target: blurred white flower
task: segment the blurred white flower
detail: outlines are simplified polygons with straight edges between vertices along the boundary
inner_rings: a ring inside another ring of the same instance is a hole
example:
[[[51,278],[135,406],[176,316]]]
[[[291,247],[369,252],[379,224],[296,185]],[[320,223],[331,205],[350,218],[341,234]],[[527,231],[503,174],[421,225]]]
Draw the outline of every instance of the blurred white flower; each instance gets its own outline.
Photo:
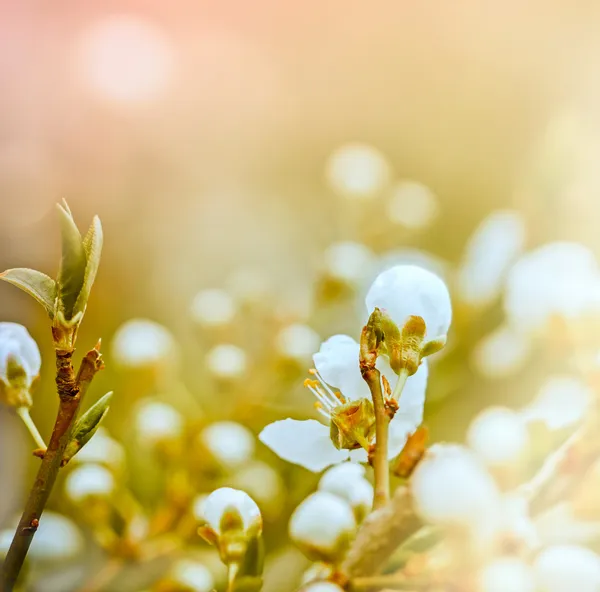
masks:
[[[28,332],[26,328],[19,324],[8,322],[0,322],[0,401],[4,402],[11,406],[20,407],[30,407],[32,403],[30,391],[33,382],[40,373],[41,363],[41,356],[37,344]]]
[[[516,331],[514,327],[507,325],[501,325],[483,338],[476,345],[472,353],[471,361],[476,370],[484,377],[495,379],[512,375],[523,368],[531,352],[532,344],[527,334]]]
[[[482,307],[491,303],[499,296],[508,271],[510,266],[523,250],[525,244],[526,232],[524,220],[518,211],[502,210],[493,212],[484,219],[475,231],[468,242],[458,274],[457,281],[457,289],[461,300],[473,306]]]
[[[240,302],[257,303],[266,299],[270,290],[269,279],[261,268],[257,267],[242,267],[231,274],[227,281],[227,286],[232,295]]]
[[[114,469],[122,469],[125,461],[125,451],[123,445],[119,442],[111,437],[108,432],[104,427],[100,426],[92,438],[88,441],[84,447],[80,449],[74,457],[72,462],[79,463],[89,463],[104,464]]]
[[[560,242],[553,242],[538,248],[522,256],[511,269],[507,277],[504,307],[508,319],[518,330],[535,332],[544,328],[552,317],[577,318],[589,308],[591,299],[596,298],[599,270],[593,253],[586,247],[578,243]]]
[[[248,492],[261,506],[265,510],[273,507],[278,508],[282,497],[285,491],[285,486],[279,473],[272,467],[266,463],[261,461],[253,461],[236,472],[232,480],[232,484],[238,488]]]
[[[180,436],[183,432],[184,422],[180,413],[172,406],[161,402],[147,399],[139,402],[135,411],[135,429],[138,436],[142,442],[151,443],[156,443],[163,440],[174,439]]]
[[[301,361],[308,359],[319,346],[321,339],[319,335],[312,328],[307,325],[299,323],[294,323],[283,328],[278,334],[276,340],[276,346],[279,353],[285,358]]]
[[[404,180],[397,183],[393,189],[391,197],[388,203],[388,215],[391,221],[412,230],[422,229],[432,224],[439,214],[439,204],[437,198],[430,188],[423,184],[415,181]]]
[[[331,582],[321,581],[323,582],[314,582],[307,585],[301,589],[301,592],[343,592],[343,589],[337,585]]]
[[[427,452],[422,461],[418,464],[411,481],[411,488],[417,510],[424,520],[435,524],[448,525],[475,525],[496,514],[500,506],[500,493],[494,480],[482,462],[474,452],[463,446],[450,444],[435,444]]]
[[[255,439],[253,433],[246,427],[238,423],[231,421],[216,422],[206,427],[201,433],[200,438],[204,446],[209,450],[213,457],[226,467],[231,468],[237,467],[245,463],[253,456],[255,448]]]
[[[45,510],[28,553],[28,557],[33,560],[53,562],[65,561],[74,557],[83,549],[84,543],[83,537],[76,525],[68,518],[60,514],[47,510]],[[11,529],[0,531],[0,559],[8,552],[15,530]]]
[[[444,282],[437,276],[429,271],[415,265],[400,265],[383,271],[374,281],[366,297],[367,314],[371,314],[376,307],[386,311],[399,328],[403,327],[409,316],[421,316],[426,323],[427,337],[431,339],[447,334],[452,319],[452,310],[449,292]]]
[[[332,189],[344,197],[355,198],[371,197],[382,190],[389,183],[390,167],[384,155],[372,146],[359,143],[350,143],[341,146],[331,154],[327,163],[326,172],[327,179]]]
[[[565,428],[583,421],[591,407],[593,400],[593,394],[590,388],[579,378],[565,375],[557,375],[548,378],[542,386],[533,402],[521,410],[526,421],[543,421],[549,429],[553,430]]]
[[[67,495],[72,501],[77,502],[90,498],[97,498],[108,497],[115,491],[116,485],[113,475],[110,471],[101,465],[91,464],[84,464],[76,467],[70,472],[65,481],[65,491]]]
[[[347,403],[371,398],[370,391],[360,372],[359,363],[359,344],[347,335],[336,335],[324,342],[314,358],[316,380],[308,380],[306,384],[317,400],[317,409],[329,425],[313,420],[300,421],[289,419],[274,422],[265,427],[258,438],[283,459],[318,473],[329,465],[345,461],[349,458],[359,462],[366,462],[367,454],[364,449],[350,450],[336,448],[331,439],[330,425],[335,419],[336,412]],[[422,422],[428,371],[427,362],[423,362],[415,375],[408,378],[402,394],[402,402],[389,427],[390,435],[388,453],[390,458],[396,456],[403,448],[407,438]],[[399,379],[382,355],[376,364],[393,389]],[[338,387],[341,392],[333,392],[332,386]]]
[[[124,366],[133,368],[146,367],[161,363],[176,355],[176,345],[172,334],[163,326],[153,321],[145,319],[133,319],[124,323],[115,333],[112,343],[112,355],[116,362]]]
[[[527,427],[520,414],[510,409],[502,407],[489,407],[477,415],[471,423],[467,432],[467,443],[487,465],[494,466],[511,464],[517,462],[528,445],[528,432]]]
[[[363,466],[359,464],[350,462],[345,462],[328,469],[322,476],[317,487],[321,491],[326,491],[335,494],[347,501],[352,508],[358,521],[365,517],[370,511],[372,507],[374,493],[374,489],[372,485],[365,477],[365,470]]]
[[[187,559],[180,559],[171,567],[171,579],[177,584],[189,592],[210,592],[214,589],[215,583],[214,578],[211,572],[206,566],[201,563]]]
[[[317,491],[306,498],[296,509],[290,518],[289,529],[290,538],[310,559],[315,560],[333,561],[339,558],[347,549],[355,533],[357,527],[354,514],[348,503],[336,495],[325,491]]]
[[[191,313],[194,321],[201,325],[209,327],[214,326],[226,325],[232,321],[236,314],[237,310],[236,304],[233,298],[227,291],[220,289],[206,289],[197,293],[192,302],[191,309]]]
[[[214,491],[208,496],[204,502],[203,513],[207,523],[216,534],[221,535],[221,525],[223,517],[228,513],[234,513],[241,518],[243,528],[246,533],[252,531],[259,533],[262,529],[262,519],[260,511],[256,503],[248,494],[243,491],[227,487],[223,487]]]
[[[246,371],[247,365],[247,357],[245,351],[240,347],[230,344],[220,344],[211,349],[206,356],[206,363],[210,371],[217,377],[230,379],[240,376]]]
[[[488,564],[479,574],[477,592],[535,592],[536,588],[535,577],[532,569],[524,560],[514,557],[504,557],[495,560]]]
[[[349,241],[345,241],[331,244],[326,250],[324,254],[325,269],[328,276],[335,279],[351,284],[355,284],[359,282],[368,275],[375,262],[375,257],[372,251],[365,245],[361,243]]]
[[[534,566],[538,588],[542,592],[600,592],[600,557],[588,548],[572,545],[558,545],[547,548],[538,555],[535,561]]]

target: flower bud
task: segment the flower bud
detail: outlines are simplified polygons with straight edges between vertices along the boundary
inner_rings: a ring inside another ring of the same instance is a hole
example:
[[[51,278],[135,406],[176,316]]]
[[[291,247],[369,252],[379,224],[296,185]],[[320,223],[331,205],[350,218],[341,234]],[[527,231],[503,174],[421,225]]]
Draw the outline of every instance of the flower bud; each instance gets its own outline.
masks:
[[[172,334],[163,326],[155,322],[145,319],[133,319],[124,323],[115,333],[112,343],[112,354],[116,362],[125,367],[137,369],[151,367],[165,362],[176,355],[176,345]]]
[[[201,433],[200,438],[202,443],[210,452],[214,459],[227,468],[233,469],[247,462],[253,456],[255,448],[255,439],[253,433],[246,427],[238,423],[231,421],[224,421],[220,422],[216,422],[206,427]]]
[[[348,549],[356,531],[356,521],[350,505],[338,496],[325,491],[318,491],[305,499],[296,509],[290,518],[289,529],[290,536],[293,541],[308,558],[314,561],[322,561],[330,563],[337,563],[342,559]]]
[[[488,565],[479,573],[477,592],[535,592],[536,588],[534,575],[530,566],[521,559],[510,557],[496,559]]]
[[[211,592],[214,588],[215,583],[213,575],[209,569],[201,563],[187,559],[181,559],[175,563],[171,569],[170,577],[169,579],[179,587],[183,588],[187,592]]]
[[[346,241],[332,244],[327,249],[324,254],[326,274],[330,277],[344,283],[352,285],[357,284],[368,274],[372,267],[374,262],[374,254],[366,245],[355,242]]]
[[[236,314],[236,304],[233,298],[227,291],[219,289],[208,289],[203,290],[196,294],[191,306],[191,313],[194,320],[200,325],[208,327],[214,327],[226,325],[232,321]]]
[[[372,484],[364,477],[365,469],[361,464],[350,462],[344,462],[329,469],[324,473],[319,482],[318,487],[319,491],[325,491],[337,495],[346,501],[350,505],[354,512],[357,523],[360,523],[372,509],[374,490]]]
[[[87,464],[76,467],[67,477],[65,483],[65,490],[68,497],[75,502],[80,502],[90,498],[102,498],[110,496],[115,490],[116,486],[114,478],[111,472],[104,467],[93,464]]]
[[[500,494],[496,484],[484,465],[474,453],[464,446],[445,444],[438,444],[431,447],[413,473],[411,487],[417,511],[425,520],[434,524],[475,526],[491,516],[496,515],[500,505]]]
[[[14,323],[5,322],[0,324],[0,401],[12,407],[23,407],[30,408],[32,404],[31,391],[34,381],[39,375],[41,364],[41,356],[37,345],[24,326]]]
[[[155,444],[162,441],[175,439],[181,435],[183,431],[183,419],[180,413],[172,406],[158,401],[149,400],[145,400],[139,403],[135,417],[135,429],[141,441],[148,444]]]
[[[600,588],[600,557],[588,548],[572,545],[558,545],[547,548],[538,555],[535,561],[534,569],[538,586],[543,592],[598,592]]]
[[[321,582],[313,582],[309,584],[302,588],[300,592],[343,592],[343,589],[336,584],[331,582],[323,581]]]
[[[214,375],[220,378],[229,379],[237,378],[245,372],[247,365],[247,357],[245,351],[240,347],[230,344],[220,344],[211,349],[206,356],[206,362],[209,369]]]
[[[276,346],[279,353],[282,357],[292,360],[305,361],[311,357],[320,344],[321,340],[318,334],[312,328],[307,325],[299,323],[295,323],[285,327],[279,332],[276,342]]]

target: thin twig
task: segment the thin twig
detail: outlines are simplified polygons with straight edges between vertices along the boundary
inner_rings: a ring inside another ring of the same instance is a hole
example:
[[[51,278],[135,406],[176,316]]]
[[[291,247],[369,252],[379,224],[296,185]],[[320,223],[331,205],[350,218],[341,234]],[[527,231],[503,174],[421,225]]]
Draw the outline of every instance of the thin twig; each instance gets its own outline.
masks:
[[[80,403],[95,374],[103,367],[98,345],[85,355],[76,377],[72,363],[73,350],[56,350],[56,364],[57,370],[56,379],[57,389],[60,400],[57,416],[48,448],[43,458],[20,521],[0,573],[0,591],[9,592],[13,590],[47,502],[56,480],[65,449],[69,441],[71,430],[75,421]]]

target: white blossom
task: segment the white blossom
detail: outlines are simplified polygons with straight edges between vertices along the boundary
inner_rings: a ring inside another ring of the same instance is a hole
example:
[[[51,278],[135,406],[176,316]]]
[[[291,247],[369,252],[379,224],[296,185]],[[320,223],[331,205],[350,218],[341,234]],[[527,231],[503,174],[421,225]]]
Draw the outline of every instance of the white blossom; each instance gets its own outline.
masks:
[[[500,493],[494,480],[476,454],[464,446],[448,444],[436,444],[431,447],[417,467],[412,477],[411,487],[417,511],[426,521],[436,524],[446,524],[473,525],[496,513],[500,506]]]
[[[0,325],[0,400],[12,406],[21,406],[28,407],[32,405],[30,391],[33,381],[39,376],[41,365],[41,356],[37,344],[24,326],[15,323],[3,322]]]
[[[365,144],[357,143],[349,143],[338,148],[329,158],[326,171],[327,179],[332,189],[344,197],[355,198],[364,198],[371,197],[382,190],[388,182],[390,174],[390,167],[384,155],[373,147]]]
[[[413,230],[421,229],[431,225],[439,214],[439,205],[437,197],[430,188],[423,184],[415,181],[404,180],[397,183],[394,187],[387,208],[388,216],[392,222]]]
[[[294,360],[303,361],[310,358],[315,350],[319,347],[321,339],[317,332],[307,325],[300,323],[294,323],[281,329],[276,338],[276,346],[279,353],[285,358]]]
[[[319,351],[313,358],[316,370],[314,372],[315,380],[309,380],[306,384],[317,400],[317,408],[326,423],[313,420],[300,421],[292,419],[280,420],[266,426],[259,435],[259,439],[283,459],[316,472],[350,458],[359,462],[366,462],[367,454],[363,449],[353,450],[337,449],[331,440],[329,423],[336,409],[348,402],[371,398],[368,386],[361,376],[359,364],[359,344],[347,335],[336,335],[324,342]],[[416,374],[408,378],[402,394],[400,408],[390,424],[388,456],[393,459],[402,449],[407,438],[422,422],[428,372],[427,363],[423,362]],[[394,389],[398,378],[382,355],[378,360],[378,367]],[[337,387],[340,392],[334,391],[332,387]]]
[[[600,592],[600,557],[588,548],[572,545],[557,545],[547,548],[538,555],[534,564],[537,584],[541,592]]]
[[[137,406],[135,416],[135,429],[138,436],[143,442],[154,443],[164,440],[173,439],[178,437],[182,434],[184,425],[182,416],[175,408],[168,404],[148,399],[140,402]]]
[[[356,522],[354,514],[348,503],[336,495],[325,491],[317,491],[305,499],[296,509],[290,518],[289,529],[290,538],[309,558],[322,559],[333,559],[339,557],[346,549],[356,530]]]
[[[499,295],[510,266],[522,251],[525,243],[525,226],[523,218],[519,212],[507,210],[500,210],[490,214],[482,221],[471,237],[466,247],[462,263],[459,269],[457,281],[457,289],[462,301],[471,305],[481,307],[488,305]]]
[[[586,311],[591,304],[590,298],[596,298],[599,271],[594,255],[588,248],[578,243],[554,242],[542,246],[526,254],[517,261],[508,274],[504,306],[507,317],[512,324],[520,330],[526,332],[536,332],[544,328],[553,315],[567,318],[576,318]]]
[[[247,365],[247,357],[245,351],[241,348],[232,344],[219,344],[213,348],[207,353],[206,362],[209,369],[215,376],[222,378],[234,378],[240,376],[246,371]]]
[[[73,501],[78,502],[92,497],[97,498],[108,497],[115,491],[116,485],[113,475],[110,471],[101,465],[91,464],[84,464],[76,467],[70,472],[65,481],[65,490],[68,497]]]
[[[206,523],[205,507],[209,494],[199,494],[193,499],[192,504],[192,513],[195,519],[199,522]]]
[[[253,433],[246,427],[236,422],[230,421],[221,421],[208,425],[201,433],[200,438],[203,445],[210,451],[211,455],[223,465],[230,468],[235,468],[245,463],[253,456],[255,448],[255,439]]]
[[[516,463],[525,450],[528,444],[528,432],[526,424],[519,413],[505,407],[489,407],[476,416],[470,425],[467,434],[467,443],[480,457],[487,465],[494,466]]]
[[[436,275],[429,271],[415,265],[399,265],[383,271],[375,280],[366,295],[366,302],[367,314],[371,314],[376,307],[385,311],[401,329],[410,316],[419,316],[424,319],[427,331],[427,338],[432,339],[447,334],[451,322],[452,312],[450,297],[448,290],[444,282]]]
[[[478,582],[478,592],[536,592],[536,587],[535,578],[531,567],[524,561],[515,557],[504,557],[495,560],[490,563],[479,573]]]
[[[53,562],[65,561],[74,557],[83,549],[84,543],[83,536],[75,524],[68,518],[60,514],[47,510],[45,510],[28,553],[28,557],[33,560]],[[0,558],[7,554],[15,532],[15,528],[0,531]]]
[[[198,562],[187,559],[180,559],[175,563],[171,569],[171,579],[180,586],[184,587],[186,591],[193,592],[211,592],[215,585],[214,578],[210,570],[204,565]]]
[[[343,592],[343,589],[338,586],[338,585],[331,582],[321,581],[323,582],[314,582],[307,585],[301,589],[301,592]]]
[[[222,534],[221,529],[221,522],[226,513],[231,512],[235,512],[242,519],[243,529],[247,532],[253,530],[260,532],[262,528],[262,519],[260,511],[256,503],[248,494],[243,491],[227,487],[223,487],[214,491],[208,496],[204,502],[203,513],[206,521],[213,531],[219,535]]]
[[[197,293],[192,302],[191,309],[191,313],[194,320],[199,324],[207,327],[225,325],[231,322],[236,315],[237,309],[235,301],[231,295],[226,291],[221,289],[206,289]]]
[[[570,427],[584,420],[591,407],[593,400],[593,394],[590,388],[579,378],[566,375],[556,375],[548,378],[538,392],[537,396],[529,405],[522,409],[522,415],[528,421],[543,421],[549,429],[554,430]]]
[[[532,344],[528,335],[518,331],[511,325],[505,324],[500,326],[482,338],[476,345],[472,353],[471,361],[476,370],[484,377],[495,379],[512,375],[524,367],[531,352]]]
[[[239,469],[232,478],[232,484],[238,488],[248,492],[264,509],[275,507],[279,507],[279,504],[285,491],[285,486],[282,478],[278,472],[272,467],[266,463],[261,461],[253,461]]]
[[[112,356],[120,364],[127,367],[136,368],[151,366],[164,362],[175,355],[177,348],[172,334],[163,326],[153,321],[145,319],[133,319],[124,323],[115,333],[112,343]]]
[[[368,275],[371,268],[374,264],[375,258],[371,250],[365,244],[349,241],[344,241],[330,245],[326,250],[324,254],[325,269],[329,277],[351,284],[355,284],[359,282]]]
[[[373,485],[365,478],[365,468],[360,464],[349,462],[344,462],[330,468],[323,474],[319,482],[318,487],[319,491],[326,491],[337,495],[348,502],[353,509],[356,516],[365,517],[372,507],[374,491]]]

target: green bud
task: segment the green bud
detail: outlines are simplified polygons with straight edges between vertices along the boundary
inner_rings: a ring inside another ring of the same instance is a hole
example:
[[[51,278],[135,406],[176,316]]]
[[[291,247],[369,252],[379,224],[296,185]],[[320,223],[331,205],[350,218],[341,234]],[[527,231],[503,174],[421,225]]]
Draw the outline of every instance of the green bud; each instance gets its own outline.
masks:
[[[113,393],[109,392],[101,398],[80,417],[75,424],[71,438],[65,450],[62,462],[63,466],[67,464],[83,447],[93,436],[96,432],[102,420],[108,412]]]
[[[352,401],[341,405],[332,410],[330,429],[330,437],[336,448],[352,450],[363,447],[367,449],[375,433],[375,414],[372,400],[364,398],[356,401]]]

